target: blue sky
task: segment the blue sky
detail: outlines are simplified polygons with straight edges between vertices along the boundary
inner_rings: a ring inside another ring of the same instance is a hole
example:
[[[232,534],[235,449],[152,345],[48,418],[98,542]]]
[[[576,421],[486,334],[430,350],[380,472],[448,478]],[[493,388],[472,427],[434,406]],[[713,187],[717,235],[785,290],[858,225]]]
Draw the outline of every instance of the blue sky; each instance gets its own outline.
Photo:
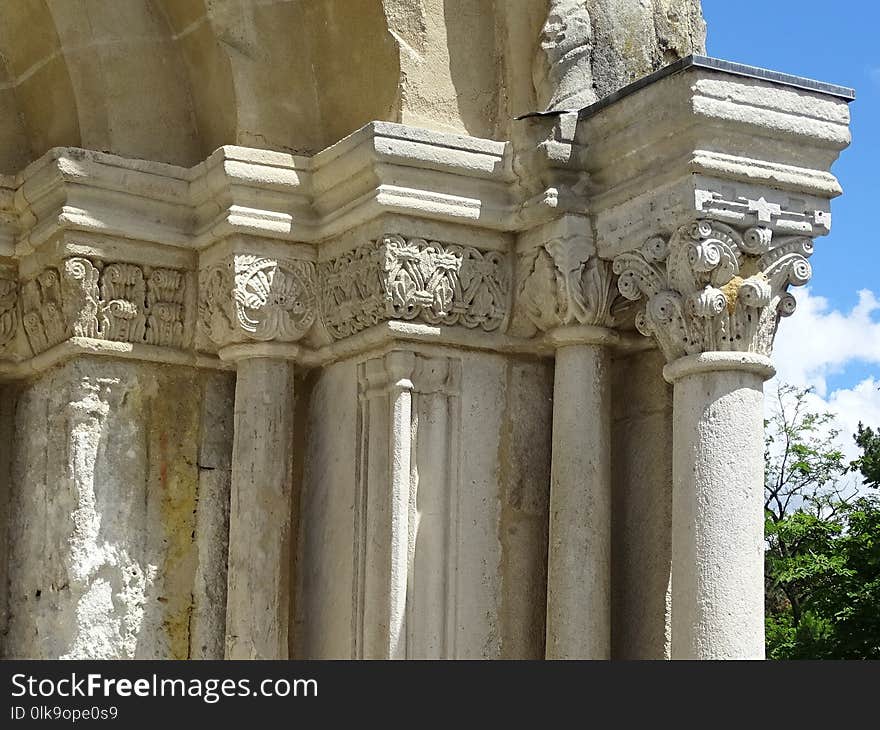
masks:
[[[817,406],[826,406],[837,413],[844,432],[851,432],[859,420],[880,426],[880,230],[874,212],[880,208],[880,0],[701,0],[708,27],[707,50],[713,56],[856,88],[856,99],[851,105],[853,142],[832,168],[844,187],[844,195],[832,201],[832,234],[816,241],[816,251],[812,259],[814,276],[807,290],[794,290],[799,303],[797,312],[780,326],[774,356],[781,380],[816,387]]]

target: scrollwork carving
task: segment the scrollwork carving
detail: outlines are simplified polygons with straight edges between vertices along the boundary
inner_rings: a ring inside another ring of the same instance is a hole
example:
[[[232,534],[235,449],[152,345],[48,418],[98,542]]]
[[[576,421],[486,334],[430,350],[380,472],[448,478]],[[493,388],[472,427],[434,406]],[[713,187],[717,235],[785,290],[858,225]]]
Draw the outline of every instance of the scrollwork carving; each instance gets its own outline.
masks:
[[[777,237],[767,227],[752,227],[741,233],[723,223],[701,220],[677,230],[668,241],[653,237],[638,251],[622,254],[613,261],[620,292],[630,300],[645,300],[644,310],[636,316],[636,326],[642,334],[655,336],[669,362],[681,356],[709,351],[742,351],[770,355],[779,316],[789,316],[794,310],[794,298],[787,290],[789,285],[799,286],[807,283],[812,273],[808,259],[813,250],[812,240],[801,236]]]
[[[317,315],[317,301],[314,264],[306,261],[282,260],[251,254],[236,254],[231,260],[202,271],[200,277],[199,325],[202,333],[217,346],[248,340],[293,342],[302,338],[313,325]]]
[[[183,347],[185,338],[185,276],[182,272],[171,269],[156,269],[151,273],[147,282],[146,301],[148,315],[146,320],[145,341],[149,344],[160,346]]]
[[[508,315],[509,275],[505,257],[497,252],[418,239],[407,239],[398,235],[387,235],[376,241],[323,264],[320,268],[323,319],[327,329],[335,339],[341,339],[388,319],[422,320],[430,324],[457,325],[489,332],[499,329]]]
[[[144,339],[146,323],[145,308],[145,283],[142,269],[138,266],[130,264],[114,263],[106,266],[101,277],[101,296],[104,302],[107,326],[105,330],[106,339],[121,341],[140,341]]]
[[[316,308],[314,286],[313,263],[301,261],[287,261],[281,262],[258,256],[245,255],[235,257],[235,286],[234,291],[235,311],[239,327],[255,340],[297,341],[306,333],[315,320]]]

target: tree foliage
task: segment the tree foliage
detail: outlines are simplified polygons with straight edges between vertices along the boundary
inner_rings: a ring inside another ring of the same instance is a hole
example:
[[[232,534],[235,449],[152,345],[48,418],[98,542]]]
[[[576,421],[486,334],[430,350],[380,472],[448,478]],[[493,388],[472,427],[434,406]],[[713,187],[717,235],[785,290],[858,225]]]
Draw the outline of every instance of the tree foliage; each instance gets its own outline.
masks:
[[[837,445],[840,434],[831,415],[810,410],[809,391],[783,386],[778,390],[775,414],[766,422],[765,483],[765,585],[767,654],[772,659],[840,658],[880,658],[880,498],[858,489],[859,481],[875,489],[880,483],[880,433],[860,425],[854,437],[862,456],[849,464]]]
[[[866,427],[860,422],[858,426],[858,430],[854,437],[856,443],[862,451],[862,455],[852,463],[853,468],[859,470],[863,476],[865,484],[874,488],[880,488],[880,431],[875,432],[872,428]]]

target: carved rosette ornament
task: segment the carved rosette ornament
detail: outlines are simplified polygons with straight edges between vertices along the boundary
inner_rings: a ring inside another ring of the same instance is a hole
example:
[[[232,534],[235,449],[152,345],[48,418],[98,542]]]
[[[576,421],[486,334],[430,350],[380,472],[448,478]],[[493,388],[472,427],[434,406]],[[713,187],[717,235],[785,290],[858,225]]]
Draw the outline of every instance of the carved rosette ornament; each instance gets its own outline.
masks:
[[[64,259],[58,267],[49,267],[21,285],[20,300],[22,325],[32,352],[36,355],[72,337],[78,337],[175,347],[185,347],[185,315],[183,305],[186,284],[184,272],[168,269],[155,269],[127,263],[106,263],[79,257]],[[155,326],[158,318],[166,322],[162,328]],[[166,305],[174,303],[174,308],[169,310]]]
[[[615,324],[615,315],[623,301],[617,290],[609,262],[587,254],[579,237],[552,240],[522,256],[519,261],[517,295],[517,322],[514,329],[521,334],[527,335],[530,328],[523,320],[543,332],[562,326],[579,325],[610,327]]]
[[[251,254],[236,254],[232,259],[200,272],[199,326],[202,332],[213,344],[219,346],[246,341],[263,341],[294,342],[300,340],[314,324],[317,312],[317,299],[315,289],[315,267],[311,262],[295,260],[282,260]]]
[[[789,285],[800,286],[808,283],[812,270],[807,259],[813,252],[811,238],[796,236],[775,237],[768,227],[752,227],[741,233],[722,223],[701,220],[677,230],[668,241],[660,237],[651,238],[637,251],[620,255],[613,262],[620,292],[630,300],[645,300],[644,310],[636,316],[636,326],[642,334],[656,338],[669,362],[683,356],[712,351],[738,351],[770,355],[779,317],[793,314],[796,299],[787,290]]]
[[[387,235],[375,242],[358,248],[321,266],[320,271],[324,325],[335,339],[343,338],[384,321],[393,319],[422,320],[430,324],[457,325],[489,332],[499,329],[507,317],[510,279],[504,254],[492,251],[483,252],[471,247],[443,244],[422,239],[407,239],[398,235]]]

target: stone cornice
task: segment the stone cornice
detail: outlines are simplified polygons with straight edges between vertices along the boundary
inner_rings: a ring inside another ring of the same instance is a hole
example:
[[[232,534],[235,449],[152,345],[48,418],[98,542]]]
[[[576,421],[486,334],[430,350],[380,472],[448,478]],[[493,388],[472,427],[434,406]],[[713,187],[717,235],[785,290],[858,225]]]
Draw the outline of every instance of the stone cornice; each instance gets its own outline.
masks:
[[[510,154],[506,143],[410,128],[402,125],[374,122],[313,157],[234,146],[222,147],[197,166],[185,168],[73,148],[55,148],[0,187],[0,242],[11,239],[16,247],[4,255],[27,255],[60,231],[88,231],[192,249],[206,248],[222,237],[238,233],[298,242],[316,242],[355,227],[383,213],[394,212],[435,220],[476,224],[493,230],[509,230],[514,203],[511,190]]]
[[[221,147],[198,166],[186,168],[71,148],[55,148],[13,178],[0,179],[0,244],[25,256],[61,230],[81,230],[200,250],[233,233],[304,242],[320,242],[389,212],[430,220],[461,223],[495,231],[522,231],[569,213],[594,216],[600,257],[610,258],[650,233],[663,218],[671,231],[695,213],[750,225],[766,222],[750,218],[749,204],[765,200],[779,209],[770,227],[820,235],[828,231],[828,200],[841,192],[830,166],[849,141],[847,102],[828,94],[696,67],[685,73],[665,77],[578,121],[575,113],[525,120],[516,144],[374,122],[312,157],[233,146]]]

